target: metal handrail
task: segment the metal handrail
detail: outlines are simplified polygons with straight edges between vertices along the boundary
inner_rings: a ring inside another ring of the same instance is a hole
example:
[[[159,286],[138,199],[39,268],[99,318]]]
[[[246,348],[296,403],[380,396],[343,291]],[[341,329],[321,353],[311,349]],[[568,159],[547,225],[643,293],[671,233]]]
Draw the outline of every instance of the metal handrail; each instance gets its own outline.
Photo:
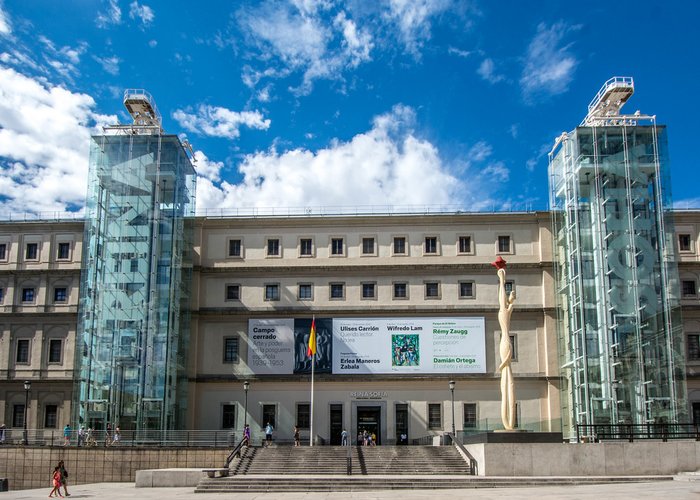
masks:
[[[470,473],[472,475],[478,475],[478,463],[476,459],[469,453],[458,434],[454,435],[450,434],[452,441],[457,448],[469,459]]]
[[[665,442],[671,439],[693,439],[700,442],[700,423],[662,423],[628,424],[622,423],[620,424],[599,424],[577,425],[576,430],[577,442],[599,442],[603,440],[625,440],[632,442],[636,439],[659,439]]]
[[[225,462],[224,467],[226,469],[228,469],[230,465],[234,458],[238,456],[240,457],[241,451],[244,445],[249,445],[248,441],[244,436],[228,456]]]

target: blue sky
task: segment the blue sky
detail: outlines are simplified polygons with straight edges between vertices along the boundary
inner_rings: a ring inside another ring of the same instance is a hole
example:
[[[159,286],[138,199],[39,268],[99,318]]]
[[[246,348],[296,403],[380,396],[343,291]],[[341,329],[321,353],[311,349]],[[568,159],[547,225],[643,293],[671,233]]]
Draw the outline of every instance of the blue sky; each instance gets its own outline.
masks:
[[[659,123],[668,125],[673,199],[679,207],[700,207],[694,149],[700,90],[696,2],[608,2],[409,0],[312,0],[209,2],[102,0],[0,0],[0,213],[80,211],[85,201],[89,138],[106,124],[130,122],[121,102],[126,88],[144,88],[156,98],[166,132],[187,136],[196,151],[198,178],[197,209],[203,209],[446,205],[469,210],[547,209],[547,154],[558,134],[579,124],[594,93],[611,76],[633,76],[636,92],[623,111],[656,115]]]

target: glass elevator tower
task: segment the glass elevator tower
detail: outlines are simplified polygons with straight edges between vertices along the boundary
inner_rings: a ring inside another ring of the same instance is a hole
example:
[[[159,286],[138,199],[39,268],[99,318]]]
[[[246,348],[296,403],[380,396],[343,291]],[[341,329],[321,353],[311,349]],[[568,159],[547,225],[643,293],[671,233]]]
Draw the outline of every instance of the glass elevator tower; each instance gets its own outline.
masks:
[[[189,288],[191,280],[192,222],[195,192],[195,172],[190,159],[191,149],[176,136],[164,134],[155,102],[147,92],[127,90],[123,102],[134,119],[134,124],[107,127],[102,135],[93,136],[91,142],[88,192],[80,295],[79,328],[76,355],[76,384],[73,421],[102,430],[109,423],[122,429],[176,429],[185,427],[186,397],[186,366],[189,325]]]
[[[576,436],[576,424],[637,424],[687,421],[685,372],[680,315],[678,272],[674,252],[669,183],[666,128],[656,124],[655,116],[620,115],[620,109],[634,91],[633,79],[617,77],[608,81],[589,105],[588,115],[580,126],[558,138],[549,157],[550,199],[553,221],[560,364],[563,380],[561,399],[564,434]]]

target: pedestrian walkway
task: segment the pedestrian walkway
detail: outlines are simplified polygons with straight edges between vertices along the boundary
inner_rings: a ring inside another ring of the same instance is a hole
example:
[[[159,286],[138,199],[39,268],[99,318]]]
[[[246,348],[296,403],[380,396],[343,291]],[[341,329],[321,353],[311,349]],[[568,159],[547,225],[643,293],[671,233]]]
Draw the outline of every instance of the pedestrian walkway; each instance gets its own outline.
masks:
[[[608,484],[596,485],[480,489],[439,490],[440,497],[455,499],[483,499],[487,500],[522,499],[551,500],[616,498],[614,499],[671,498],[675,500],[700,499],[700,481],[680,481],[676,480],[640,483]],[[100,483],[94,484],[70,486],[71,499],[109,498],[111,500],[167,500],[172,499],[221,500],[231,495],[212,493],[194,493],[194,488],[136,488],[132,483]],[[372,492],[362,491],[358,492],[288,493],[236,493],[236,500],[356,500],[435,500],[436,492],[404,490],[394,491],[389,490]],[[50,487],[40,489],[13,491],[0,493],[1,500],[21,500],[47,498]]]

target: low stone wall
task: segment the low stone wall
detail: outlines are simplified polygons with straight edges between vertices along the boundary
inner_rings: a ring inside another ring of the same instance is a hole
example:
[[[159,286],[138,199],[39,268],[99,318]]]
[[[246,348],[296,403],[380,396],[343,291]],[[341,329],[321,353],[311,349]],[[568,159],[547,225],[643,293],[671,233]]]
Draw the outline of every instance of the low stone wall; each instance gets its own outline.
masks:
[[[485,443],[464,445],[467,450],[478,463],[478,476],[595,476],[654,475],[672,475],[677,473],[700,470],[700,442],[693,441],[645,442],[610,442],[583,444],[522,444]]]
[[[105,482],[136,482],[136,470],[176,468],[205,468],[222,466],[230,450],[227,448],[123,448],[27,447],[0,445],[0,478],[8,478],[10,490],[49,487],[52,471],[59,461],[63,460],[69,473],[68,484],[79,484]]]

